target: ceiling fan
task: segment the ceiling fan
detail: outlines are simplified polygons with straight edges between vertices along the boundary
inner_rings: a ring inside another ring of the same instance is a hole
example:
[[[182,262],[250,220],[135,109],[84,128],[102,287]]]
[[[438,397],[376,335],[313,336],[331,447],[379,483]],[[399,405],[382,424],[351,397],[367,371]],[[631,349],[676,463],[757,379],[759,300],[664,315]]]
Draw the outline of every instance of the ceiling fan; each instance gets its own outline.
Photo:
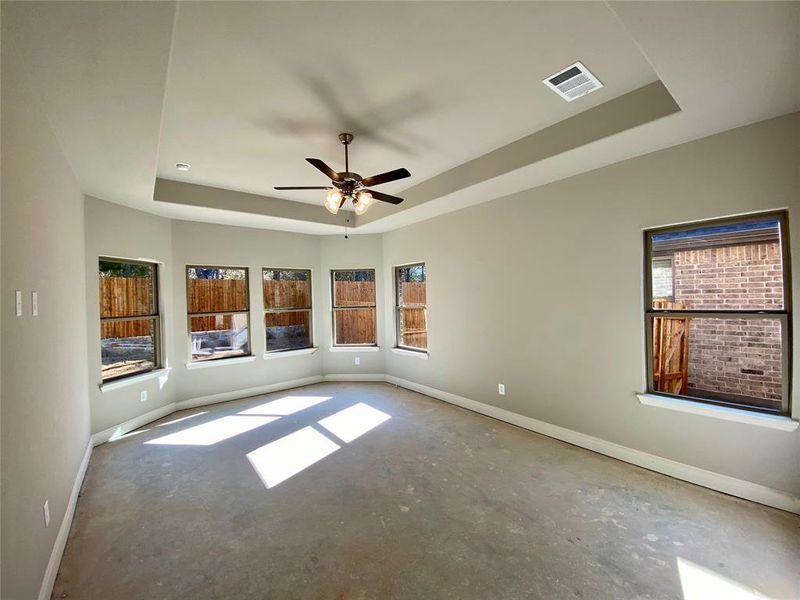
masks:
[[[353,135],[349,133],[341,133],[338,137],[345,148],[345,172],[336,172],[323,161],[315,158],[305,158],[308,162],[330,178],[332,186],[275,186],[275,190],[328,190],[325,202],[326,209],[333,214],[337,213],[348,200],[352,202],[356,215],[363,215],[375,199],[397,205],[404,199],[367,188],[385,183],[409,177],[410,173],[407,169],[402,168],[365,178],[349,170],[349,163],[348,146],[353,140]]]

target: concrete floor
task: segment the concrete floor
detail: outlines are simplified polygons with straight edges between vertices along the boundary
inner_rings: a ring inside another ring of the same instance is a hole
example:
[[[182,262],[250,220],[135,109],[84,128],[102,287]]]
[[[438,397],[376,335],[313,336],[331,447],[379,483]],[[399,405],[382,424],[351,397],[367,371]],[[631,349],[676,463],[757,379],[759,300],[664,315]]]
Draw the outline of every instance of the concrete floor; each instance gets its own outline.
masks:
[[[327,383],[178,413],[94,450],[55,587],[53,598],[90,599],[415,599],[683,599],[748,598],[753,589],[771,598],[800,598],[800,517],[687,484],[454,407],[407,390],[380,383]],[[244,411],[287,396],[295,399],[251,411],[248,420],[262,425],[211,445],[210,434],[241,429]],[[300,457],[311,448],[326,456],[276,485],[294,469],[280,461]],[[373,408],[391,417],[356,438],[360,425],[380,415]],[[145,444],[184,430],[183,445]],[[302,433],[253,455],[252,465],[247,453],[302,429]],[[286,416],[307,397],[331,398]],[[368,404],[329,422],[322,419],[358,403]],[[252,416],[272,414],[280,417],[265,424]],[[200,431],[189,428],[216,421]]]

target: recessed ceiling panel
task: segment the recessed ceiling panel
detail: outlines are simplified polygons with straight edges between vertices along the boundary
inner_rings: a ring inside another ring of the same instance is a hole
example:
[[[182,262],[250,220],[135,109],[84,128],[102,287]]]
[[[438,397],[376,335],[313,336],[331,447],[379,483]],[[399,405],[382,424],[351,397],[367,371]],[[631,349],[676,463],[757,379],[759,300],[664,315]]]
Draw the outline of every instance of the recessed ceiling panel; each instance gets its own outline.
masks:
[[[401,166],[410,169],[412,178],[382,186],[381,191],[396,193],[444,171],[657,79],[644,57],[605,3],[496,3],[492,2],[442,3],[197,3],[182,3],[179,7],[170,64],[159,153],[159,177],[319,204],[323,200],[318,191],[276,192],[275,185],[326,185],[325,177],[305,163],[305,157],[319,157],[336,169],[343,170],[343,152],[336,135],[344,130],[356,134],[351,149],[351,169],[365,177]],[[542,79],[580,59],[606,87],[568,104],[542,85]],[[191,172],[178,172],[174,166],[180,162],[191,163]]]

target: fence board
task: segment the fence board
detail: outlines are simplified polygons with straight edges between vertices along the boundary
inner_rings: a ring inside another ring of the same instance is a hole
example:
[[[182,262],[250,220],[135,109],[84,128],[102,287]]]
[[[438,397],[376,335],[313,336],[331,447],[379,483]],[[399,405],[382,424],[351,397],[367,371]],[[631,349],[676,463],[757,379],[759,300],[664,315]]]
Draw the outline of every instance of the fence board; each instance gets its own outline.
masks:
[[[187,278],[188,294],[188,309],[190,313],[240,311],[248,310],[247,285],[247,279],[195,279]]]
[[[689,317],[654,317],[653,322],[652,340],[653,344],[653,371],[654,387],[658,391],[684,395],[688,393]],[[653,309],[670,309],[679,310],[688,308],[685,303],[662,300],[653,300]]]
[[[375,281],[336,281],[334,284],[334,304],[341,307],[370,305],[374,306],[376,302],[375,285]]]
[[[303,308],[311,306],[310,289],[310,284],[308,281],[286,280],[263,280],[263,292],[264,306],[269,309],[292,308]]]
[[[112,317],[139,316],[151,314],[153,303],[152,279],[147,277],[112,277],[100,276],[99,281],[100,309],[101,317]]]

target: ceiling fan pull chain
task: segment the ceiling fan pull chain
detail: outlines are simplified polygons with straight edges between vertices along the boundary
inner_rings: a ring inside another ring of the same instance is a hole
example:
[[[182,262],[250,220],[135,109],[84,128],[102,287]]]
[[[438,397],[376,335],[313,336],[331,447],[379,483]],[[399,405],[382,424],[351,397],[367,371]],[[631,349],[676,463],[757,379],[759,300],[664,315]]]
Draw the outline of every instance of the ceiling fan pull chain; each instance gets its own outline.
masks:
[[[347,226],[348,228],[349,221],[349,217],[346,218],[345,229],[345,233],[344,238],[347,239],[348,239]]]

